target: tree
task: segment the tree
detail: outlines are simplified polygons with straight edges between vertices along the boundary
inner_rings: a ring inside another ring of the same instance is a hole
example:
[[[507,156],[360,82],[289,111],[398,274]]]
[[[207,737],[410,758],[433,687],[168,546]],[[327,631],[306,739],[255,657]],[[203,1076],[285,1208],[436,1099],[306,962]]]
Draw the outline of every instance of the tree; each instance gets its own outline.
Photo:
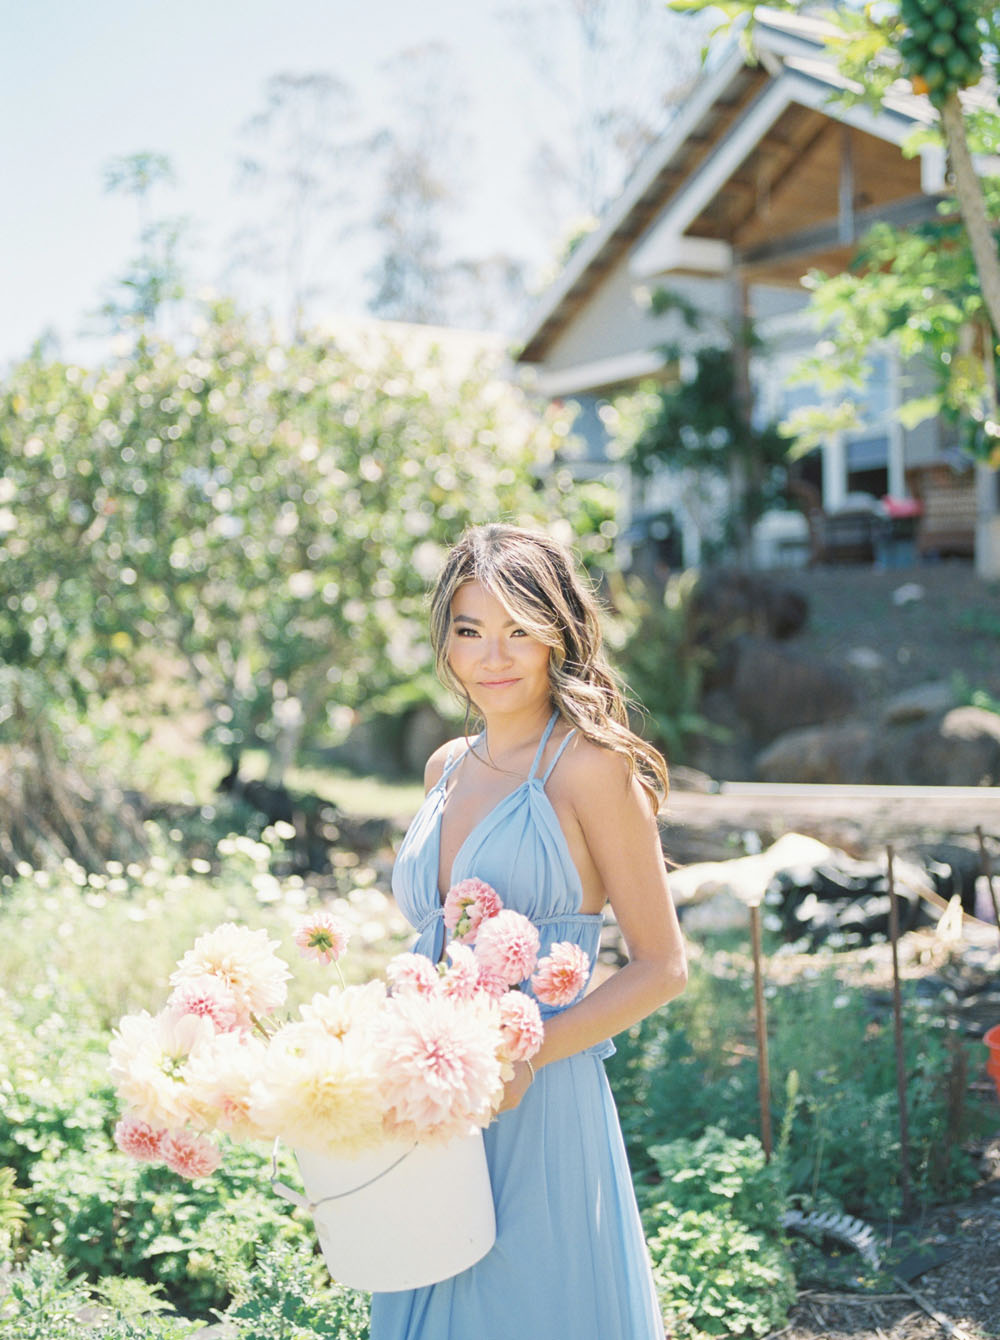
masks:
[[[285,755],[288,735],[327,736],[355,711],[436,696],[423,607],[425,592],[448,543],[467,523],[502,517],[540,525],[565,516],[591,554],[607,549],[611,494],[600,487],[576,486],[567,470],[551,469],[569,428],[562,410],[537,411],[484,360],[456,360],[430,347],[416,357],[383,338],[355,355],[333,340],[307,337],[285,347],[225,307],[207,311],[184,349],[152,342],[143,355],[88,371],[34,357],[14,369],[0,395],[0,472],[11,517],[0,540],[0,657],[28,667],[57,668],[82,701],[112,684],[170,671],[196,694],[211,719],[210,736],[236,759],[248,741],[261,741]]]
[[[673,20],[658,0],[557,0],[547,4],[519,5],[508,9],[504,15],[534,82],[533,97],[524,99],[531,117],[531,197],[543,215],[546,231],[552,238],[585,219],[597,217],[617,195],[642,154],[663,130],[673,105],[696,74],[701,43],[700,26]]]
[[[266,84],[264,106],[243,127],[243,137],[249,146],[239,162],[239,184],[253,196],[255,219],[234,238],[233,269],[254,275],[269,274],[277,277],[279,298],[277,306],[293,339],[303,337],[311,304],[335,282],[332,263],[357,220],[355,177],[364,155],[364,138],[356,131],[358,116],[354,91],[344,79],[322,71],[277,74]]]
[[[152,196],[155,187],[174,184],[175,176],[169,157],[150,151],[144,151],[111,160],[105,169],[105,187],[108,192],[131,195],[136,199],[138,214],[138,251],[129,268],[116,282],[116,289],[102,306],[101,313],[116,331],[135,332],[140,342],[155,330],[160,313],[169,304],[181,301],[185,291],[179,251],[187,226],[186,219],[175,217],[153,217]]]
[[[491,327],[503,321],[518,304],[524,290],[524,263],[501,251],[486,257],[462,257],[449,234],[462,205],[462,165],[471,155],[470,141],[460,129],[467,121],[467,95],[454,79],[455,54],[441,42],[399,52],[383,69],[394,93],[391,102],[394,117],[372,139],[372,158],[378,172],[372,230],[378,254],[369,276],[371,287],[368,306],[374,314],[391,319],[424,323]]]
[[[752,525],[784,495],[787,479],[788,443],[774,424],[755,425],[739,379],[733,348],[701,343],[686,361],[679,345],[661,348],[667,364],[691,363],[691,371],[674,384],[641,394],[637,432],[625,443],[627,464],[640,476],[648,476],[663,469],[689,473],[698,488],[710,476],[733,485],[725,533],[717,538],[727,545],[748,546]],[[698,329],[699,315],[693,307],[663,289],[653,294],[652,310],[657,315],[674,310],[691,331]],[[758,343],[751,329],[741,336],[748,349]]]

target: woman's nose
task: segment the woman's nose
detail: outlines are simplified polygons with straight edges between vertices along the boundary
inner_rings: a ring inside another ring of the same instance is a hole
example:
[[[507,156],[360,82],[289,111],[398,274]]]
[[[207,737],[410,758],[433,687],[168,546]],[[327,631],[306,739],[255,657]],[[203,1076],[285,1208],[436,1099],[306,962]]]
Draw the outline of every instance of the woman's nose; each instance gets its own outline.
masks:
[[[490,638],[484,638],[483,658],[489,665],[496,664],[506,664],[510,658],[506,640],[502,637]]]

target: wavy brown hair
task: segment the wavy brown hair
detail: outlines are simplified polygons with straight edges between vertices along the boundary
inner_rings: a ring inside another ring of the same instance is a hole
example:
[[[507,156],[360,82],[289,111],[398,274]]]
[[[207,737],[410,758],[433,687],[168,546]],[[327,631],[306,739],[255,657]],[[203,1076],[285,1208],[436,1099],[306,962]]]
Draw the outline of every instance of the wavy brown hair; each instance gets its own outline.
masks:
[[[549,679],[552,701],[563,717],[594,743],[620,754],[628,761],[630,778],[637,777],[656,809],[665,801],[668,788],[667,766],[661,754],[629,728],[627,693],[603,653],[600,607],[593,589],[565,548],[546,534],[495,523],[468,529],[451,550],[431,596],[431,637],[439,676],[473,714],[476,710],[448,664],[452,598],[461,585],[476,580],[500,601],[512,619],[530,635],[550,648]]]

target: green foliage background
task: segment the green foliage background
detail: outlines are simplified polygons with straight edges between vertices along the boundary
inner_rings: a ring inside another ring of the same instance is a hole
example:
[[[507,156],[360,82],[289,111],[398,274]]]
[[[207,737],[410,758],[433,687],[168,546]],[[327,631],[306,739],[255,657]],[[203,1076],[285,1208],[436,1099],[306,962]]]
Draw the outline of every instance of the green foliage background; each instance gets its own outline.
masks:
[[[224,305],[206,310],[183,347],[145,339],[128,356],[91,371],[36,354],[13,370],[0,390],[0,662],[39,669],[80,701],[166,673],[186,683],[210,716],[212,738],[235,755],[251,740],[272,741],[291,702],[309,735],[335,734],[351,710],[371,707],[401,688],[435,698],[425,627],[425,594],[447,547],[468,524],[494,520],[567,529],[589,561],[606,553],[614,533],[612,494],[601,484],[578,485],[558,460],[571,428],[568,411],[538,408],[501,376],[498,358],[457,357],[449,348],[422,348],[419,359],[384,335],[351,352],[333,337],[313,336],[286,347]]]

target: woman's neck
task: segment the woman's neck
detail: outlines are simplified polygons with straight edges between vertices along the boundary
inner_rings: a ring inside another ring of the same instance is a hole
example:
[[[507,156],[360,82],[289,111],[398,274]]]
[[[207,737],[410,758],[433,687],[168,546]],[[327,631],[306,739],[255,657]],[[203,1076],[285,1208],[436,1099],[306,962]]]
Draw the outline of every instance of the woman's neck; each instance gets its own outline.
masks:
[[[520,753],[536,749],[554,711],[553,705],[547,702],[537,708],[515,713],[491,713],[485,717],[485,752],[488,759],[501,766],[506,759],[515,760]]]

